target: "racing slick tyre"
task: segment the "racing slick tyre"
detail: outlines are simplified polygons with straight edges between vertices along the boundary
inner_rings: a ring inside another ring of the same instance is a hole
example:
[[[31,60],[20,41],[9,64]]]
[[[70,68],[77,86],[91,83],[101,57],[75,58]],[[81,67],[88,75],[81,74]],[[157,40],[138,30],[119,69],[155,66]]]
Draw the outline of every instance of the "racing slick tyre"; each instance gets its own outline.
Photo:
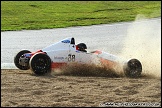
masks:
[[[26,53],[31,53],[31,52],[27,50],[23,50],[19,52],[18,52],[14,58],[14,63],[16,67],[22,70],[26,70],[30,69],[29,64],[28,66],[24,66],[19,63],[19,59],[21,56],[22,55]]]
[[[127,77],[131,77],[135,78],[140,76],[142,72],[142,65],[139,60],[135,59],[133,59],[129,60],[125,65],[124,68],[124,72]]]
[[[43,75],[47,73],[51,72],[51,60],[49,56],[45,54],[39,53],[34,55],[33,55],[30,60],[29,63],[31,69],[35,74],[39,75]]]

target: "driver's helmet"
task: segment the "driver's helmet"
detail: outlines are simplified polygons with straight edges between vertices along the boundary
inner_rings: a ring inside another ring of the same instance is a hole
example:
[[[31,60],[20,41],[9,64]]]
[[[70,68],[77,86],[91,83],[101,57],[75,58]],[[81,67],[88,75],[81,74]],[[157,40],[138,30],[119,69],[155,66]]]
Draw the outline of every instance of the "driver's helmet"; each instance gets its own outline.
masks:
[[[84,49],[87,49],[87,47],[85,43],[79,43],[77,46],[79,51],[81,51],[88,52]]]

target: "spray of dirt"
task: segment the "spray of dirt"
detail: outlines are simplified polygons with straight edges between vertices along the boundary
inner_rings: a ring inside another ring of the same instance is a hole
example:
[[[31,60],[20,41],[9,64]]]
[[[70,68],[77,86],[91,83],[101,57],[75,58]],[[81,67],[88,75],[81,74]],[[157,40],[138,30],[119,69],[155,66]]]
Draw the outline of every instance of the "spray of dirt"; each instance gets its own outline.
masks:
[[[92,76],[99,77],[108,77],[112,78],[116,77],[114,78],[121,77],[125,77],[125,75],[114,70],[115,69],[110,69],[104,66],[98,66],[94,64],[85,64],[75,63],[71,63],[65,66],[60,69],[56,70],[53,71],[55,71],[54,74],[57,75],[75,76],[81,76],[88,77]]]
[[[141,61],[143,70],[142,73],[144,75],[156,77],[161,77],[161,23],[160,23],[156,20],[150,21],[144,18],[146,17],[142,15],[137,15],[135,22],[133,22],[130,26],[127,31],[127,35],[125,39],[123,44],[124,44],[121,56],[123,56],[127,58],[136,58],[140,60]]]

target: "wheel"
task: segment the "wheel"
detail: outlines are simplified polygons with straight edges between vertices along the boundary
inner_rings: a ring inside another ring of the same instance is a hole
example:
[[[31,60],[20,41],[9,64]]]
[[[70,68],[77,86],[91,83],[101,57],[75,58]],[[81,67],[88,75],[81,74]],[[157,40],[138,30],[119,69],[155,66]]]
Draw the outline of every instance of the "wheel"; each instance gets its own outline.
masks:
[[[22,55],[26,53],[31,53],[31,52],[27,50],[23,50],[19,52],[18,52],[14,58],[14,63],[16,67],[22,70],[28,70],[30,68],[29,65],[21,65],[19,62],[19,60],[21,56]]]
[[[135,59],[133,59],[129,60],[125,65],[124,68],[124,72],[127,77],[135,77],[133,78],[138,77],[141,75],[142,71],[142,65],[139,60]]]
[[[51,60],[49,56],[45,54],[38,53],[38,54],[33,55],[30,60],[29,63],[31,69],[35,74],[39,75],[43,75],[47,73],[51,72]]]

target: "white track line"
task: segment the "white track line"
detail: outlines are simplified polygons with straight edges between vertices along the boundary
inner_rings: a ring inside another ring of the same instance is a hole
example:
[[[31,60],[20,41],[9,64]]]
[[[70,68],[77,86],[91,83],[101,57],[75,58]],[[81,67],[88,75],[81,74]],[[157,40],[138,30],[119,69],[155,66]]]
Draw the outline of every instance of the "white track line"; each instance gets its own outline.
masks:
[[[14,63],[2,63],[1,65],[1,69],[18,69],[15,65]]]

